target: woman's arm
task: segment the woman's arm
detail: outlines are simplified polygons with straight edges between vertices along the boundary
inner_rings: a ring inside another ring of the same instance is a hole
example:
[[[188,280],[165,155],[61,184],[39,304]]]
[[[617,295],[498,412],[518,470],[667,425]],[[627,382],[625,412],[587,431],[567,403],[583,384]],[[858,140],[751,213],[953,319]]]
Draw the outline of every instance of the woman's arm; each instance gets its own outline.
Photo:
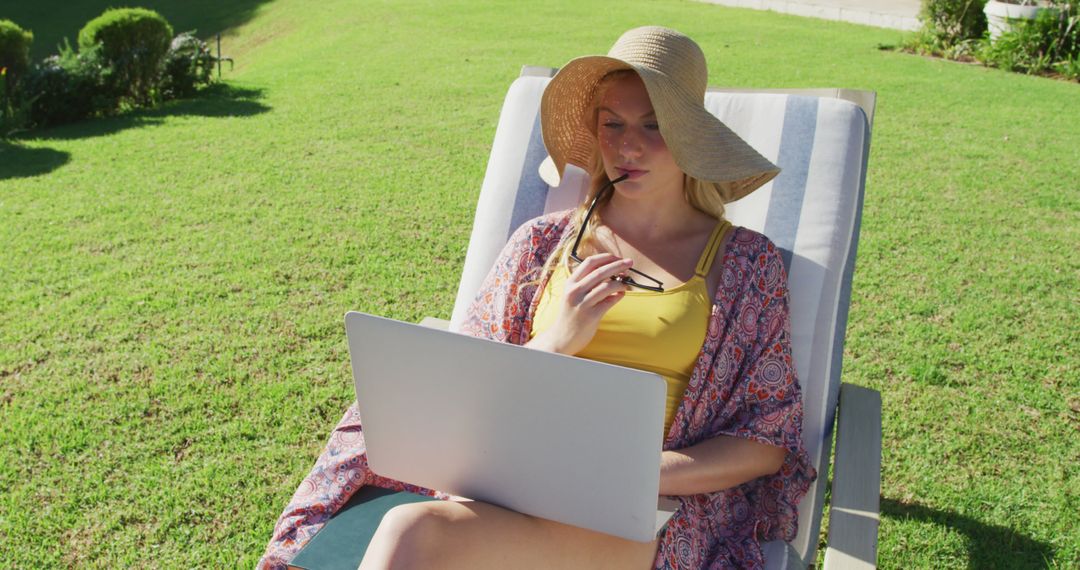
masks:
[[[736,255],[745,259],[740,270],[747,280],[734,287],[739,296],[724,305],[729,318],[758,315],[752,334],[744,327],[732,327],[732,335],[721,338],[716,353],[710,354],[715,367],[728,359],[715,356],[725,348],[738,347],[732,352],[741,352],[737,375],[730,375],[728,370],[714,369],[707,378],[726,378],[723,385],[706,383],[704,392],[693,396],[707,409],[694,412],[709,419],[709,426],[699,426],[700,442],[681,449],[664,452],[662,456],[660,494],[684,495],[714,492],[731,488],[761,477],[777,474],[791,454],[801,454],[801,431],[802,415],[801,396],[791,350],[786,270],[779,250],[764,235],[744,234],[736,242]]]
[[[659,494],[666,495],[689,495],[713,492],[733,487],[762,476],[776,473],[783,464],[787,449],[743,438],[727,436],[717,436],[684,449],[662,452]]]

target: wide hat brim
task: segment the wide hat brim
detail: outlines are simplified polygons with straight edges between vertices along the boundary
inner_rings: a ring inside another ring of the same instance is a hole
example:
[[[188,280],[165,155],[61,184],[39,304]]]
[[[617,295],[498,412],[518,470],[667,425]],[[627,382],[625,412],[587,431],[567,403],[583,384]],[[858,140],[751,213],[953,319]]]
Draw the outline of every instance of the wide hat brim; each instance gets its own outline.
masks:
[[[660,131],[676,163],[686,174],[702,181],[713,183],[725,203],[738,200],[769,181],[780,172],[779,168],[759,153],[704,107],[704,86],[699,94],[693,93],[661,70],[610,56],[585,56],[570,61],[550,81],[541,99],[541,123],[543,140],[559,177],[564,173],[566,164],[572,163],[588,171],[596,143],[594,131],[586,122],[592,120],[592,106],[600,83],[604,76],[619,70],[632,70],[641,77],[654,108]]]

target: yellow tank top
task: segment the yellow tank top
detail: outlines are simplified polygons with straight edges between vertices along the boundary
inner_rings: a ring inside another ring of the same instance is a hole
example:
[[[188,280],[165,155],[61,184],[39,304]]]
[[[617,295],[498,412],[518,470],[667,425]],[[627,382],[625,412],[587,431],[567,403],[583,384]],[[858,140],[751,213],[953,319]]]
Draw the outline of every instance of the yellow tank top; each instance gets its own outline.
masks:
[[[667,391],[664,434],[668,432],[693,370],[705,336],[711,311],[712,297],[707,290],[706,276],[731,224],[722,220],[717,225],[699,259],[693,277],[679,286],[660,292],[655,292],[631,288],[619,302],[604,315],[593,340],[576,356],[654,372],[666,379]],[[558,306],[553,300],[561,298],[568,271],[565,265],[559,265],[554,271],[538,302],[530,338],[549,328],[557,318]]]

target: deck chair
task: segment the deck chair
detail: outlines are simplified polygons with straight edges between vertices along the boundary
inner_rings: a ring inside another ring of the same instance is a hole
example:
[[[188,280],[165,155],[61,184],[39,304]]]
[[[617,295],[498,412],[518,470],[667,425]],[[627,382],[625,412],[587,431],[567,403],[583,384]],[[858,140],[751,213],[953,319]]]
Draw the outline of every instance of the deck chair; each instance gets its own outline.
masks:
[[[815,561],[827,487],[832,489],[825,568],[870,568],[875,567],[879,504],[881,441],[881,400],[876,391],[840,382],[843,347],[864,188],[875,94],[837,89],[780,91],[708,89],[705,107],[784,171],[770,183],[727,208],[730,221],[766,234],[782,251],[789,276],[793,355],[803,388],[804,410],[804,445],[820,476],[800,504],[799,534],[791,543],[779,541],[763,545],[768,568],[805,568]],[[521,224],[543,213],[571,208],[582,201],[588,180],[584,172],[568,165],[558,188],[543,182],[537,170],[547,155],[541,138],[539,115],[540,98],[555,69],[525,67],[506,95],[482,188],[452,320],[424,319],[425,326],[458,328],[480,285],[510,235]],[[335,550],[333,540],[343,540],[341,567],[355,568],[359,561],[353,534],[329,537],[324,547],[310,543],[316,558]],[[363,524],[369,539],[381,515]],[[834,431],[836,435],[832,480],[828,479]],[[362,518],[377,511],[372,507],[350,513]]]
[[[820,476],[800,505],[799,533],[794,541],[765,544],[765,552],[769,568],[804,568],[815,562],[827,488],[831,488],[831,507],[824,565],[828,568],[866,568],[875,566],[879,504],[881,441],[881,405],[879,392],[841,382],[842,355],[863,198],[875,93],[835,89],[780,91],[708,89],[705,107],[783,170],[775,180],[727,208],[731,222],[766,234],[782,251],[789,277],[793,354],[804,391],[804,444]],[[537,173],[546,153],[540,133],[539,100],[555,69],[526,66],[510,87],[503,106],[482,188],[458,294],[449,327],[453,330],[464,320],[466,309],[509,236],[523,222],[547,212],[569,208],[581,202],[587,180],[584,172],[569,166],[558,188],[551,188]],[[828,481],[834,431],[836,442],[832,481]],[[437,320],[425,319],[426,324],[438,326]]]

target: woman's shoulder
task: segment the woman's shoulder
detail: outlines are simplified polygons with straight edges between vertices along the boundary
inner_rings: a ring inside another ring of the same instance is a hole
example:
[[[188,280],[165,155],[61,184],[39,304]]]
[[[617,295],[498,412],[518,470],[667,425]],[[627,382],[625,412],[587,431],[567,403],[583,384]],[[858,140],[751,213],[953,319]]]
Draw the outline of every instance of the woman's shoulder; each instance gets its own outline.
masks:
[[[511,237],[511,241],[524,239],[559,240],[571,217],[572,209],[544,214],[526,221],[519,226]]]
[[[736,227],[728,247],[727,264],[725,271],[731,270],[736,279],[742,280],[751,287],[766,297],[771,297],[785,294],[787,283],[787,272],[781,251],[770,238],[759,232],[743,227]]]
[[[762,256],[771,257],[780,255],[780,250],[767,236],[757,231],[741,226],[734,226],[728,249],[738,257],[742,257],[752,260],[756,260]]]

